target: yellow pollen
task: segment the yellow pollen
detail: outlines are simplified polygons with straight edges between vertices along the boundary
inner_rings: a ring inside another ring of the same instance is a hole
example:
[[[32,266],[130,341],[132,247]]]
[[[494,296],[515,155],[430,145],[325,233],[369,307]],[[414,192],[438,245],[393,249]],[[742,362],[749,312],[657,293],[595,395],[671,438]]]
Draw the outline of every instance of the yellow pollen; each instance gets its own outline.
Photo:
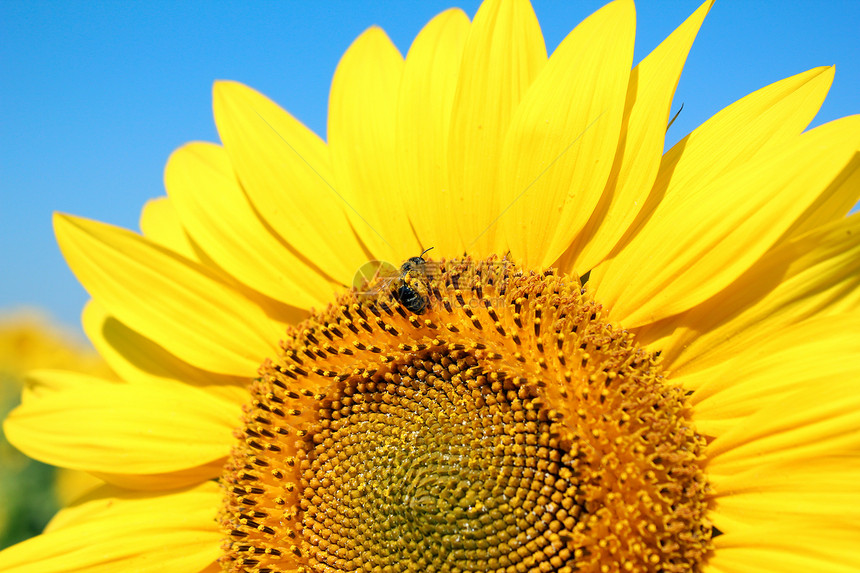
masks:
[[[578,280],[548,272],[524,272],[508,261],[466,259],[415,266],[396,281],[378,279],[361,294],[352,291],[286,334],[279,356],[261,365],[238,442],[221,477],[226,496],[220,519],[226,536],[221,564],[225,571],[265,573],[404,572],[418,571],[494,573],[605,572],[687,572],[700,570],[711,547],[712,529],[705,516],[709,504],[703,464],[704,439],[696,433],[683,392],[664,377],[657,357],[639,348],[630,334],[607,323],[599,305],[589,299]]]

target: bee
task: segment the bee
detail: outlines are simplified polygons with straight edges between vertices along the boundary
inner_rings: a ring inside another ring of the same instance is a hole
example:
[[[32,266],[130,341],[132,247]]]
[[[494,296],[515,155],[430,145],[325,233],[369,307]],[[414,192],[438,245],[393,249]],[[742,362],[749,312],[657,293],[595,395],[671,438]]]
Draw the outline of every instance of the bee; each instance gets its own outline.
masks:
[[[397,285],[394,294],[395,299],[408,310],[416,314],[422,315],[429,303],[429,289],[426,262],[423,256],[434,247],[430,247],[422,252],[419,256],[410,258],[401,265]]]
[[[353,285],[358,296],[365,300],[379,300],[380,295],[389,295],[408,310],[416,314],[422,314],[429,303],[429,278],[437,267],[429,268],[433,264],[426,261],[423,257],[432,247],[425,250],[418,256],[407,259],[399,268],[388,262],[376,260],[364,264],[356,273],[353,280]]]

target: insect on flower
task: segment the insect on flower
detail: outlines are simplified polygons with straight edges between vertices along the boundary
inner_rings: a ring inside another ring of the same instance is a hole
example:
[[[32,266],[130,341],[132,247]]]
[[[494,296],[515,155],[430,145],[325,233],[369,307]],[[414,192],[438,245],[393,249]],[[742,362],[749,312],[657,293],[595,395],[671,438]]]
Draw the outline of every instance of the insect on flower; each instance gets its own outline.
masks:
[[[430,247],[422,252],[419,256],[409,258],[398,267],[388,262],[382,261],[369,261],[358,270],[352,284],[362,298],[378,299],[381,295],[384,300],[399,302],[407,310],[416,314],[422,314],[426,309],[429,302],[428,280],[438,266],[436,263],[429,263],[422,257],[434,247]]]
[[[401,265],[398,283],[394,296],[405,308],[416,314],[422,314],[425,310],[429,301],[427,278],[427,263],[423,257],[433,246],[422,252],[419,256],[410,258]]]

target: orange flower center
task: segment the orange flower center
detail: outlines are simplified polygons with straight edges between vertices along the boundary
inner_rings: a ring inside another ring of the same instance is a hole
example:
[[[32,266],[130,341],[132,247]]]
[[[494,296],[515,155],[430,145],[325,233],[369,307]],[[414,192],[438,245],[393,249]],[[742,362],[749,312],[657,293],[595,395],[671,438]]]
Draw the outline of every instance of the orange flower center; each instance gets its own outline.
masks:
[[[707,483],[703,470],[703,438],[696,434],[683,392],[663,377],[657,358],[638,347],[628,333],[610,326],[578,281],[549,272],[528,273],[503,260],[434,262],[408,261],[399,277],[375,279],[362,295],[353,291],[286,334],[280,357],[264,364],[254,385],[242,435],[222,478],[227,493],[221,519],[227,535],[222,563],[225,570],[262,572],[419,571],[459,572],[698,571],[710,549],[712,529],[705,517],[708,508]]]

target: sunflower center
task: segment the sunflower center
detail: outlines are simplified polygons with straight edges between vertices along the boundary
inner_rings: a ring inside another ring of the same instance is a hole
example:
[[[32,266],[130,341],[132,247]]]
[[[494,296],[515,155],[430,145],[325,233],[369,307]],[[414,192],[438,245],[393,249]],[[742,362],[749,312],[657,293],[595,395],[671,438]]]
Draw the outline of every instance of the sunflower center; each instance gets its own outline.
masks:
[[[551,440],[551,424],[528,396],[518,397],[515,384],[492,383],[487,375],[502,381],[505,373],[486,372],[474,355],[466,351],[441,347],[416,354],[411,360],[400,362],[377,382],[355,381],[336,394],[306,452],[310,465],[302,477],[305,499],[301,502],[312,560],[338,571],[363,571],[371,564],[399,572],[410,563],[422,570],[447,570],[490,571],[524,561],[562,564],[570,555],[559,534],[570,534],[579,511],[571,482],[574,460]]]
[[[453,572],[696,571],[710,548],[711,528],[705,517],[708,505],[702,462],[703,439],[695,433],[683,392],[663,378],[657,358],[638,347],[630,335],[609,325],[576,279],[524,272],[504,260],[431,262],[408,260],[399,276],[375,279],[361,295],[353,291],[287,334],[280,357],[264,364],[254,385],[242,435],[222,478],[227,494],[221,520],[228,534],[222,565],[230,571],[449,571]]]

